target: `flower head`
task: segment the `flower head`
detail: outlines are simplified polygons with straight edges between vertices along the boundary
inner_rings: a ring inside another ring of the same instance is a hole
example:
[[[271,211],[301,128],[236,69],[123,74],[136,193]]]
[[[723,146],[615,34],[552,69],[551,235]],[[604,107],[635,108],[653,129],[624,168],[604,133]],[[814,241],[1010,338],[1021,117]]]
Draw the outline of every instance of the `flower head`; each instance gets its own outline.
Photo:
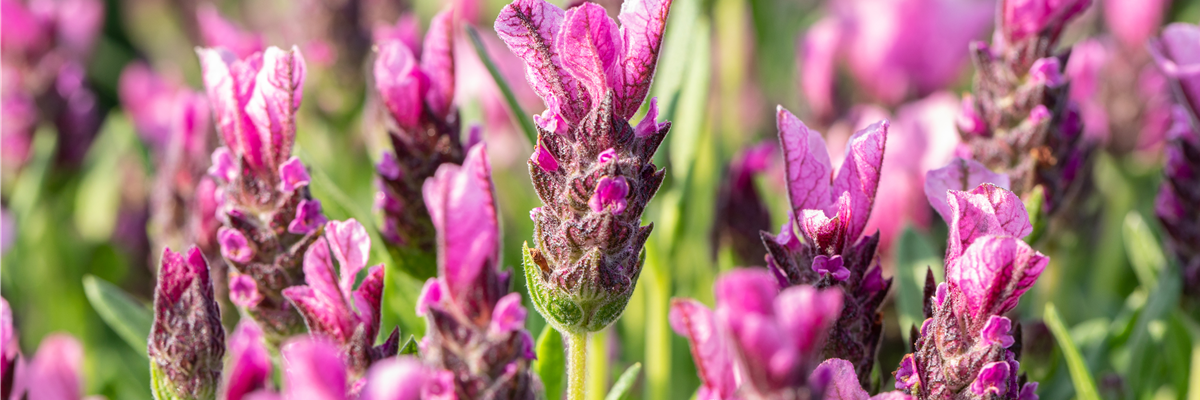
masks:
[[[155,316],[149,339],[147,353],[151,361],[153,385],[157,396],[163,398],[202,399],[214,397],[219,385],[225,348],[225,336],[207,262],[198,247],[192,246],[185,255],[164,249],[155,292]]]

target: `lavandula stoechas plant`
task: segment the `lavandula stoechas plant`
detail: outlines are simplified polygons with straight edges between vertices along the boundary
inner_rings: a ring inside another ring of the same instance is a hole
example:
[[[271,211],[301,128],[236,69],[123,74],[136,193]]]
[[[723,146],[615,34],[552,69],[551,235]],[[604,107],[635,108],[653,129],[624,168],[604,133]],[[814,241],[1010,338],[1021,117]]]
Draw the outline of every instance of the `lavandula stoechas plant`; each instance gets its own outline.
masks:
[[[384,286],[384,265],[371,266],[358,287],[354,288],[357,276],[366,266],[371,244],[366,228],[354,219],[344,221],[331,221],[326,224],[323,236],[311,244],[304,255],[303,268],[306,284],[287,288],[281,292],[302,314],[310,334],[322,336],[338,346],[352,378],[361,378],[372,362],[397,354],[399,346],[399,332],[395,329],[384,344],[373,346],[380,327],[382,294]]]
[[[427,333],[421,345],[423,359],[429,366],[453,373],[455,394],[464,399],[534,399],[541,385],[528,369],[534,357],[532,336],[523,328],[527,310],[521,305],[521,294],[510,291],[511,272],[500,270],[500,231],[489,162],[483,144],[470,148],[462,165],[443,164],[424,185],[423,192],[437,235],[438,277],[427,280],[418,303],[418,313],[427,319]]]
[[[897,389],[906,391],[919,399],[1034,399],[1037,383],[1023,383],[1024,378],[1018,376],[1018,365],[1012,321],[1003,316],[1017,305],[1021,295],[1030,288],[1049,262],[1049,258],[1034,250],[1021,239],[1033,230],[1023,203],[1015,194],[991,184],[983,184],[968,192],[951,190],[941,193],[947,203],[949,232],[945,262],[945,282],[932,287],[932,277],[927,280],[925,307],[926,318],[914,338],[913,353],[906,355],[895,373]],[[940,201],[931,193],[931,204]]]
[[[785,162],[788,198],[791,206],[791,217],[777,236],[762,231],[762,238],[769,254],[766,260],[769,268],[784,287],[803,284],[822,289],[837,286],[845,292],[845,308],[830,333],[824,349],[826,358],[840,358],[853,363],[858,376],[867,384],[881,338],[882,320],[879,308],[891,284],[891,279],[884,280],[876,255],[880,235],[861,236],[869,219],[878,186],[889,124],[885,119],[853,134],[847,145],[847,155],[838,172],[834,173],[825,143],[820,134],[811,130],[787,110],[778,107],[777,122]]]
[[[1163,180],[1155,205],[1156,213],[1166,232],[1169,246],[1178,261],[1183,273],[1185,292],[1195,299],[1200,292],[1200,27],[1189,24],[1177,23],[1166,26],[1160,37],[1151,42],[1151,51],[1173,88],[1177,104],[1174,113],[1174,125],[1169,134]]]
[[[194,245],[183,255],[167,248],[163,250],[154,299],[154,320],[148,340],[147,354],[150,360],[151,388],[156,399],[205,400],[215,399],[221,376],[222,360],[225,350],[225,336],[208,266],[200,249]]]
[[[210,173],[217,179],[220,192],[218,217],[224,225],[218,232],[218,242],[227,264],[232,267],[230,282],[247,292],[246,314],[258,322],[269,342],[277,344],[285,337],[304,331],[305,327],[301,317],[281,293],[282,289],[304,283],[301,260],[308,247],[320,237],[325,220],[319,201],[313,199],[308,190],[309,176],[305,167],[291,152],[296,131],[295,115],[302,98],[301,88],[305,77],[305,62],[297,49],[285,50],[273,47],[240,60],[222,48],[198,50],[204,79],[218,132],[224,145],[213,152]]]
[[[1021,196],[1032,195],[1036,186],[1042,185],[1047,212],[1052,214],[1073,199],[1084,181],[1094,145],[1084,138],[1079,106],[1069,99],[1069,83],[1062,73],[1068,54],[1054,54],[1061,33],[1067,23],[1087,8],[1091,0],[1003,0],[992,46],[979,42],[972,43],[972,57],[976,70],[972,95],[964,98],[959,127],[961,136],[974,158],[993,170],[1009,175],[1015,193]]]
[[[462,164],[464,150],[460,140],[459,112],[453,104],[455,89],[454,31],[453,9],[446,9],[435,16],[425,37],[420,56],[401,39],[391,39],[378,43],[379,48],[374,67],[375,88],[389,116],[387,124],[393,152],[386,152],[377,168],[379,176],[376,205],[383,213],[382,235],[392,246],[432,256],[435,250],[433,227],[422,194],[422,184],[444,163]],[[432,270],[415,271],[420,279],[434,275]]]

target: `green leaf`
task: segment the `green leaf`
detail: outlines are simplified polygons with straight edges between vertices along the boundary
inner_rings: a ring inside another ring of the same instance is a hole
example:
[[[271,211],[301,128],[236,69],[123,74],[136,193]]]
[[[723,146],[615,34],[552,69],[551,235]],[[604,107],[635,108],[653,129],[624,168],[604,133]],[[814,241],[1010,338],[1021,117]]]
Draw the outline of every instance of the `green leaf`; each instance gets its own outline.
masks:
[[[630,391],[636,382],[642,368],[641,363],[635,363],[625,370],[617,380],[605,398],[605,400],[623,400],[627,398]]]
[[[897,282],[896,303],[898,315],[898,322],[904,343],[910,343],[910,327],[920,324],[924,319],[924,287],[927,271],[931,270],[935,271],[935,276],[941,282],[940,274],[943,270],[943,263],[942,259],[928,237],[918,232],[910,225],[905,228],[900,237],[896,249],[896,267],[895,278]]]
[[[559,399],[563,398],[565,380],[566,360],[564,343],[561,334],[548,324],[542,331],[537,340],[537,358],[533,365],[534,372],[538,374],[545,388],[547,399]]]
[[[414,335],[410,335],[408,339],[400,349],[399,352],[400,355],[405,355],[418,356],[419,349],[417,343],[416,337]]]
[[[141,162],[129,163],[136,155],[132,154],[137,144],[137,139],[132,124],[121,113],[112,113],[107,119],[95,142],[87,155],[84,171],[75,200],[74,224],[84,239],[95,242],[108,241],[116,225],[121,199],[122,181],[125,177],[124,169],[132,167],[143,167]]]
[[[124,291],[108,282],[91,275],[83,277],[83,284],[86,296],[93,307],[103,320],[109,326],[139,354],[146,356],[147,342],[153,321],[153,311],[148,307],[140,303]]]
[[[1157,277],[1165,267],[1167,263],[1161,247],[1143,218],[1135,211],[1130,211],[1125,218],[1123,228],[1124,241],[1128,257],[1142,286],[1149,290],[1153,290],[1158,284]]]
[[[1082,400],[1100,400],[1095,383],[1080,353],[1056,309],[1052,303],[1047,303],[1043,317],[1047,325],[1056,339],[1067,361],[1068,369],[1074,385],[1077,399]]]
[[[530,116],[526,114],[520,105],[506,80],[501,73],[490,56],[478,33],[473,27],[468,25],[466,30],[473,46],[479,58],[486,67],[504,96],[514,120],[518,122],[518,124],[531,144],[536,144],[537,138],[537,133]]]

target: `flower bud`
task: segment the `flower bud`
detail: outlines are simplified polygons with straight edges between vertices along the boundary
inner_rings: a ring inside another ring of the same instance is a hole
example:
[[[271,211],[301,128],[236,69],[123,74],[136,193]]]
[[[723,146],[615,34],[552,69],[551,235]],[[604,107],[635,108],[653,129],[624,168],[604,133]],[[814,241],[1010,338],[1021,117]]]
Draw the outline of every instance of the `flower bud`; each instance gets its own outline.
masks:
[[[221,325],[221,315],[213,295],[213,287],[208,265],[198,247],[192,246],[185,255],[163,248],[162,264],[158,272],[158,283],[154,291],[154,324],[150,330],[149,346],[146,351],[149,357],[155,397],[161,399],[212,399],[221,380],[221,359],[225,354],[225,329]]]

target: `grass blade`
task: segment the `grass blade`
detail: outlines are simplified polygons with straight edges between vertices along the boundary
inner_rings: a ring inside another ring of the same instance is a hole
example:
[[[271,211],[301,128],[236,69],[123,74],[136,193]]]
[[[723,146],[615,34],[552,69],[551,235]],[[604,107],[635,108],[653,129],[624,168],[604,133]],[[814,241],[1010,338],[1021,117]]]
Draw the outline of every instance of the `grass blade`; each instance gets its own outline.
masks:
[[[471,26],[467,26],[466,29],[471,42],[480,60],[486,67],[504,96],[510,111],[514,119],[525,134],[531,145],[535,145],[537,140],[537,132],[533,124],[531,117],[525,113],[516,98],[511,88],[488,53],[486,48],[478,32]]]
[[[1066,359],[1070,375],[1076,391],[1076,398],[1080,400],[1100,400],[1095,382],[1066,327],[1060,317],[1053,303],[1047,303],[1043,317],[1045,322],[1050,329]]]
[[[625,370],[612,387],[605,398],[605,400],[623,400],[627,398],[633,386],[636,382],[641,370],[641,363],[635,363]]]
[[[109,326],[139,354],[146,357],[147,342],[153,321],[153,311],[140,303],[115,285],[91,275],[83,277],[83,284],[86,296],[93,307],[103,320]]]

